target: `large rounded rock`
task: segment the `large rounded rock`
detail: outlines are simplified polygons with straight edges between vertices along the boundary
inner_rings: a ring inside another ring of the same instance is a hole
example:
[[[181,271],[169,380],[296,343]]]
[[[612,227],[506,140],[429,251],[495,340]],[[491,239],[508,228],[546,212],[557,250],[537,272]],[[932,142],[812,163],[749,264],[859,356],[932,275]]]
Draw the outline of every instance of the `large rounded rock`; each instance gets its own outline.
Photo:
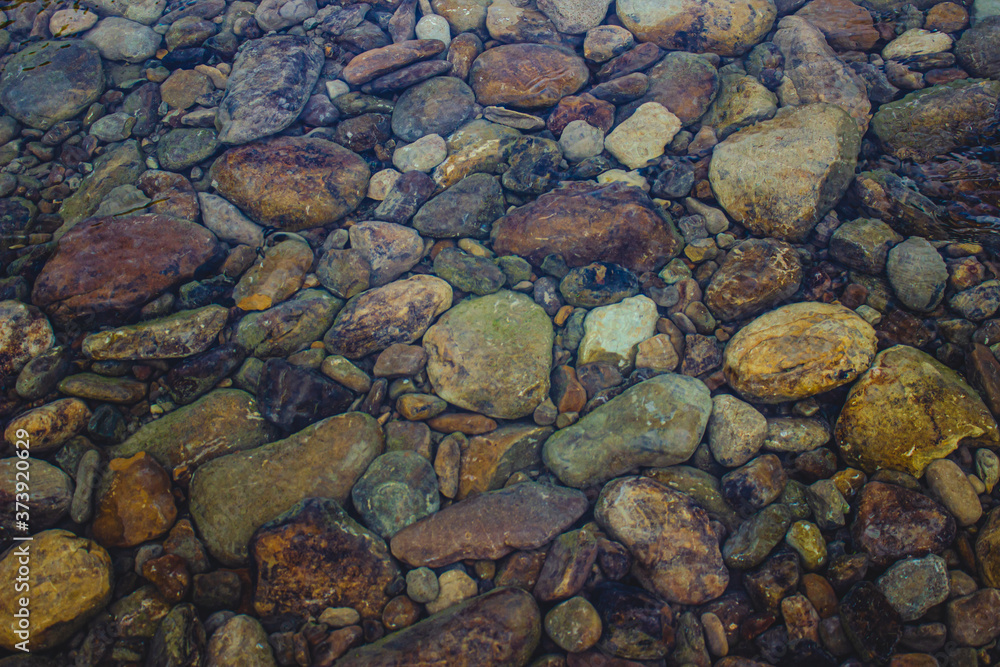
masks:
[[[420,339],[437,316],[452,306],[452,287],[445,281],[434,276],[416,275],[363,293],[352,299],[339,313],[323,339],[326,350],[355,360],[398,343],[408,344]]]
[[[552,324],[544,310],[530,298],[519,293],[504,290],[481,298],[463,301],[443,315],[424,335],[423,344],[428,353],[427,374],[437,394],[454,405],[498,418],[513,419],[529,415],[548,395],[553,336]]]
[[[730,385],[747,400],[774,403],[801,399],[821,393],[850,382],[869,367],[876,352],[875,331],[866,321],[852,311],[840,305],[804,302],[788,305],[762,315],[739,330],[726,347],[723,370]]]
[[[222,196],[234,203],[258,223],[291,231],[324,225],[338,220],[355,209],[366,194],[370,171],[366,162],[355,153],[335,143],[318,138],[298,137],[279,137],[230,149],[215,161],[210,172],[214,185]]]
[[[550,46],[538,44],[511,44],[496,47],[486,51],[474,61],[470,74],[470,81],[479,104],[507,106],[529,109],[545,108],[555,105],[561,98],[575,93],[583,87],[589,78],[589,72],[583,59],[566,51]]]
[[[117,321],[130,317],[143,305],[167,290],[192,278],[196,273],[217,260],[221,249],[215,236],[202,225],[154,213],[89,219],[76,225],[62,237],[56,250],[46,263],[34,286],[32,301],[56,320],[64,322],[93,314],[103,321]]]
[[[310,497],[331,498],[342,503],[347,499],[354,483],[384,448],[383,436],[375,420],[363,413],[347,413],[320,421],[285,439],[246,451],[228,455],[203,465],[194,475],[190,488],[191,514],[210,552],[223,563],[233,565],[244,563],[248,555],[247,546],[254,531],[263,524],[274,519],[300,501]]]
[[[772,120],[761,122],[737,132],[715,147],[709,170],[709,179],[716,198],[730,216],[756,234],[791,241],[800,241],[806,238],[814,227],[842,196],[853,178],[860,146],[860,134],[855,120],[838,106],[821,103],[780,109]],[[802,155],[810,155],[809,161],[803,161]]]
[[[14,532],[16,515],[27,510],[30,518],[32,528],[36,530],[50,527],[56,524],[68,513],[74,493],[73,483],[69,476],[59,468],[43,460],[31,458],[23,459],[16,456],[0,459],[0,506],[0,523],[9,531]],[[26,460],[30,477],[30,491],[27,495],[23,493],[24,469]],[[22,470],[17,469],[19,461]]]
[[[660,0],[618,0],[617,14],[623,25],[633,33],[639,41],[651,41],[666,49],[700,52],[712,52],[724,56],[740,55],[754,45],[770,30],[777,15],[774,3],[769,0],[752,0],[748,2],[733,0],[719,0],[708,3],[697,0],[683,0],[665,3]]]
[[[7,621],[0,625],[0,646],[8,650],[43,651],[56,647],[71,637],[110,601],[112,590],[112,562],[105,549],[89,539],[81,538],[65,530],[52,529],[34,535],[32,541],[19,543],[5,552],[0,560],[0,583],[8,593],[0,597],[0,612]],[[30,600],[30,618],[23,634],[19,635],[14,615],[22,609],[19,602],[26,595]],[[30,563],[26,584],[28,588],[21,595],[17,594],[19,573],[26,555]]]
[[[712,402],[708,388],[699,380],[683,375],[663,374],[640,383],[594,410],[575,424],[556,432],[543,445],[543,459],[547,467],[555,473],[564,484],[578,488],[602,482],[621,474],[635,471],[640,467],[666,467],[686,461],[693,453],[705,431],[712,408]]]
[[[466,177],[430,200],[417,211],[413,218],[413,227],[426,237],[437,238],[467,237],[484,238],[488,236],[493,222],[503,214],[505,209],[502,189],[496,177],[483,173],[477,173]]]
[[[965,31],[955,47],[955,54],[960,65],[967,71],[977,77],[988,77],[994,79],[1000,78],[1000,53],[996,48],[997,41],[1000,37],[1000,16],[991,16],[979,21],[972,27]]]
[[[36,308],[14,300],[0,301],[0,376],[17,374],[29,361],[51,348],[55,341],[52,327],[45,316]]]
[[[960,147],[979,144],[982,137],[994,134],[1000,101],[1000,81],[964,79],[912,92],[900,100],[883,104],[872,120],[872,129],[886,152],[900,159],[923,162],[934,156],[946,154]]]
[[[29,45],[8,60],[0,78],[0,103],[11,116],[31,127],[46,130],[61,121],[70,119],[96,101],[104,89],[104,73],[101,58],[97,48],[87,42],[76,40],[45,41]]]
[[[673,490],[647,477],[627,477],[612,481],[603,488],[595,506],[595,519],[609,534],[627,547],[635,559],[632,572],[643,586],[664,597],[667,601],[683,604],[700,604],[720,596],[728,586],[729,575],[722,558],[717,537],[710,527],[708,514],[687,495]]]
[[[646,93],[639,99],[620,107],[620,115],[624,116],[645,103],[650,101],[659,103],[679,118],[684,125],[690,125],[703,116],[718,93],[720,84],[717,70],[706,56],[680,51],[668,53],[647,72],[649,86]]]
[[[216,123],[219,130],[218,141],[228,144],[241,144],[274,134],[288,127],[301,113],[319,77],[324,61],[323,51],[307,37],[295,35],[275,35],[248,42],[236,58],[226,86],[226,95],[219,104]]]
[[[942,505],[925,495],[898,485],[879,482],[870,482],[862,488],[854,502],[857,512],[851,530],[853,541],[857,549],[867,554],[875,567],[881,567],[903,558],[924,556],[930,553],[939,553],[950,546],[956,535],[956,522]]]
[[[106,60],[140,63],[154,56],[162,41],[162,37],[152,29],[145,25],[128,19],[117,17],[108,17],[99,21],[95,27],[86,33],[84,39],[96,46]]]
[[[570,267],[582,266],[599,260],[618,264],[637,271],[652,271],[660,268],[680,251],[683,243],[669,219],[663,216],[644,192],[638,188],[620,183],[597,186],[585,183],[574,183],[538,197],[535,201],[514,210],[494,223],[492,234],[494,252],[501,255],[514,254],[524,257],[537,266],[550,254],[560,254]]]
[[[919,477],[930,462],[946,456],[955,449],[964,437],[978,438],[994,442],[1000,441],[997,424],[979,395],[954,371],[924,352],[908,346],[898,345],[879,353],[871,367],[852,388],[833,432],[846,463],[870,473],[885,468],[903,471]]]
[[[797,251],[788,244],[770,239],[751,239],[740,244],[731,250],[717,272],[713,275],[705,294],[705,303],[715,316],[725,321],[736,320],[758,313],[792,296],[797,290],[802,278],[802,267]]]
[[[405,141],[412,142],[431,134],[446,136],[452,133],[472,117],[476,98],[471,88],[462,80],[449,76],[439,76],[409,88],[399,97],[394,107],[391,124],[393,132]]]
[[[368,667],[372,665],[429,665],[433,664],[504,665],[527,665],[541,638],[541,614],[533,597],[525,591],[515,588],[501,588],[463,602],[398,632],[390,634],[379,641],[354,650],[337,662],[340,667]]]

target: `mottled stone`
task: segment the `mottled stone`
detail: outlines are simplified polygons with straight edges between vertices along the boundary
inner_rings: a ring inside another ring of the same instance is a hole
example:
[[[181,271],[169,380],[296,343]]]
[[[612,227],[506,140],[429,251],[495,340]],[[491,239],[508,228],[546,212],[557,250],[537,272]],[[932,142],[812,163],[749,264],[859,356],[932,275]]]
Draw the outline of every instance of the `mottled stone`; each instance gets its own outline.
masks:
[[[851,51],[856,50],[867,51],[873,47],[880,37],[874,26],[871,14],[867,9],[848,0],[812,0],[795,14],[805,19],[822,32],[829,45],[838,51]]]
[[[869,367],[875,354],[875,331],[859,316],[842,306],[805,302],[788,305],[762,315],[740,330],[727,344],[723,369],[730,385],[746,398],[763,402],[777,402],[806,398],[849,382]]]
[[[358,155],[332,142],[317,138],[301,137],[279,137],[230,149],[213,163],[210,175],[220,194],[238,206],[256,222],[292,231],[304,228],[324,225],[338,220],[355,209],[365,196],[370,173],[368,166]]]
[[[218,141],[227,144],[242,144],[280,132],[294,122],[305,106],[319,77],[323,62],[323,52],[305,36],[287,35],[275,35],[248,42],[236,57],[226,87],[226,94],[219,105],[216,123],[219,130]]]
[[[897,296],[910,309],[924,312],[932,310],[942,301],[948,278],[948,271],[944,260],[936,250],[925,238],[914,236],[893,247],[889,252],[886,266],[887,274]]]
[[[452,505],[401,530],[391,540],[392,554],[409,565],[435,567],[450,564],[463,559],[497,559],[517,549],[533,549],[545,544],[579,518],[587,508],[587,501],[582,492],[533,482],[523,482],[500,490],[483,493]]]
[[[82,351],[90,358],[96,360],[129,360],[175,358],[187,357],[204,351],[216,341],[216,337],[228,321],[228,309],[214,305],[198,309],[180,312],[138,324],[89,335],[83,340]]]
[[[886,661],[892,653],[901,635],[900,618],[889,602],[873,583],[867,581],[856,584],[842,599],[839,606],[839,614],[845,634],[855,649],[864,660],[882,662]]]
[[[472,174],[453,185],[421,206],[413,217],[413,227],[423,235],[434,238],[444,238],[461,237],[484,238],[488,236],[492,223],[504,213],[502,190],[496,178],[487,174]]]
[[[861,491],[857,500],[857,516],[851,528],[852,536],[857,547],[869,555],[874,565],[881,565],[909,556],[920,557],[932,553],[939,553],[950,545],[956,534],[956,525],[952,516],[940,505],[924,495],[895,485],[878,482],[869,482]]]
[[[354,486],[351,493],[353,504],[365,525],[384,539],[388,539],[401,529],[439,509],[438,480],[429,461],[416,452],[396,451],[386,453],[375,460]]]
[[[261,370],[257,390],[261,414],[271,423],[286,431],[295,432],[324,418],[344,412],[354,400],[353,394],[340,384],[332,381],[326,376],[308,367],[291,364],[283,359],[271,358],[266,361]]]
[[[17,375],[31,359],[41,355],[54,346],[55,339],[51,325],[46,318],[37,308],[15,300],[0,301],[0,357],[0,375]]]
[[[404,141],[413,142],[429,135],[447,136],[456,130],[473,116],[473,107],[476,97],[469,85],[454,77],[442,76],[433,78],[409,88],[400,96],[395,105],[392,117],[391,126],[394,133]]]
[[[745,465],[724,475],[720,480],[723,497],[735,508],[748,514],[765,507],[780,496],[787,481],[787,475],[784,470],[780,459],[775,454],[765,454],[755,458]]]
[[[170,476],[149,454],[141,452],[128,459],[114,459],[109,462],[110,480],[106,491],[98,502],[93,525],[95,540],[108,547],[132,547],[165,534],[173,524],[177,515],[177,508],[171,492]]]
[[[578,653],[586,650],[595,645],[601,636],[603,628],[599,614],[587,598],[576,596],[558,605],[546,614],[544,621],[546,633],[560,648],[572,653]]]
[[[762,38],[771,28],[777,14],[774,4],[769,0],[756,0],[742,4],[731,0],[708,4],[687,0],[665,5],[655,0],[620,0],[616,6],[617,14],[623,25],[633,33],[639,41],[651,41],[666,49],[716,53],[725,56],[741,55]]]
[[[488,433],[470,438],[461,452],[459,484],[456,499],[460,500],[466,497],[500,488],[516,472],[539,464],[542,443],[553,433],[552,428],[527,424],[509,424]]]
[[[955,54],[960,65],[968,72],[975,76],[982,77],[996,78],[1000,71],[1000,58],[993,46],[1000,31],[1000,19],[993,16],[987,16],[963,33],[955,47]]]
[[[962,646],[984,646],[1000,636],[1000,590],[993,588],[985,588],[974,593],[951,601],[945,609],[952,639]]]
[[[687,460],[693,453],[705,431],[712,405],[707,387],[697,379],[673,374],[663,374],[640,383],[594,410],[572,426],[559,430],[546,441],[543,451],[543,458],[548,468],[556,474],[564,484],[579,487],[601,482],[644,466],[670,466]]]
[[[20,414],[9,422],[4,433],[4,439],[14,449],[17,441],[27,439],[30,444],[30,451],[35,454],[42,455],[58,450],[61,446],[84,429],[91,417],[91,412],[84,401],[74,398],[64,398],[38,407]],[[26,433],[26,437],[18,436],[19,431]]]
[[[879,219],[860,218],[841,224],[830,239],[829,252],[832,257],[852,269],[871,275],[878,275],[883,271],[890,247],[903,241],[903,237],[896,233],[889,225]]]
[[[759,313],[792,296],[797,290],[802,278],[802,266],[797,252],[789,244],[770,239],[751,239],[739,244],[728,252],[725,260],[713,276],[705,292],[705,303],[715,316],[723,320],[736,320]]]
[[[594,662],[590,664],[632,665],[631,660],[660,660],[674,649],[676,641],[674,612],[664,599],[641,588],[610,582],[604,582],[595,586],[590,598],[601,619],[603,631],[598,647],[602,653],[589,654],[595,659],[606,654],[614,656],[615,662]]]
[[[791,525],[792,517],[788,506],[778,503],[773,503],[742,523],[739,527],[724,543],[722,553],[725,564],[729,567],[739,569],[749,569],[762,563],[770,552],[781,542]]]
[[[242,667],[277,667],[265,630],[257,620],[249,616],[241,614],[229,619],[212,634],[207,646],[206,667],[223,667],[227,665],[238,665]]]
[[[548,107],[557,103],[561,98],[575,93],[583,87],[590,76],[583,59],[551,46],[539,44],[508,44],[489,49],[474,61],[470,74],[470,81],[478,102],[484,105],[511,106],[517,108],[535,109]]]
[[[331,498],[339,502],[345,502],[354,483],[384,448],[383,438],[375,419],[361,413],[349,413],[329,418],[309,426],[288,438],[252,449],[222,457],[199,468],[191,482],[190,491],[191,514],[209,551],[223,563],[233,566],[244,563],[247,558],[247,546],[253,533],[258,527],[275,518],[303,499],[312,497]]]
[[[834,434],[842,456],[848,464],[869,472],[884,468],[903,471],[919,477],[931,461],[944,457],[956,448],[961,438],[972,437],[998,442],[997,425],[988,409],[973,389],[955,372],[926,353],[908,346],[898,345],[879,353],[871,367],[852,388],[836,425]]]
[[[238,324],[235,331],[235,341],[258,358],[286,357],[320,339],[329,328],[344,302],[321,290],[301,290],[291,299],[266,310],[247,314]]]
[[[984,583],[994,588],[1000,588],[1000,548],[1000,509],[994,509],[987,516],[986,520],[981,528],[975,544],[975,549],[979,571]]]
[[[351,60],[344,69],[342,76],[349,83],[353,85],[359,85],[400,68],[411,63],[431,57],[440,53],[445,49],[445,44],[435,39],[419,39],[406,41],[365,51]]]
[[[663,106],[656,102],[646,102],[637,108],[631,116],[622,122],[609,134],[605,137],[605,148],[617,159],[631,169],[647,166],[650,161],[663,155],[665,146],[673,139],[682,126],[680,119]]]
[[[371,286],[376,287],[387,284],[415,266],[423,256],[424,246],[423,240],[415,229],[392,223],[376,221],[367,221],[352,226],[349,231],[352,248],[361,254],[371,267],[370,280]]]
[[[70,477],[57,467],[42,460],[28,457],[13,456],[0,460],[0,522],[7,531],[16,534],[25,532],[16,528],[15,517],[24,512],[28,513],[31,529],[35,531],[51,527],[59,522],[69,511],[74,493],[74,485]],[[26,464],[29,477],[28,491],[24,489],[24,468]],[[16,447],[15,452],[31,451]]]
[[[879,589],[898,613],[904,622],[914,621],[920,618],[932,607],[945,601],[949,595],[949,584],[947,564],[943,558],[932,554],[922,558],[901,560],[889,568],[876,582]]]

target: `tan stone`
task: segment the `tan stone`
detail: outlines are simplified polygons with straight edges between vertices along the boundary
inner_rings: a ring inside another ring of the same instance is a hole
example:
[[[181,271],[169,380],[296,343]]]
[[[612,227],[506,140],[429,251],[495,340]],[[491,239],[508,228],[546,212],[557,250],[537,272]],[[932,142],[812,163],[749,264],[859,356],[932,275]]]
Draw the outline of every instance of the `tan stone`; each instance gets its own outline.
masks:
[[[458,492],[456,498],[460,500],[468,496],[501,488],[514,472],[528,468],[540,463],[541,444],[553,433],[553,428],[521,423],[514,423],[499,428],[490,433],[470,438],[461,452],[461,459]]]
[[[605,148],[621,162],[632,169],[646,166],[650,161],[663,155],[664,149],[681,127],[681,120],[663,106],[655,102],[647,102],[636,109],[635,113],[616,127],[605,139]]]
[[[618,0],[617,14],[623,25],[633,33],[638,41],[651,41],[666,49],[699,52],[713,52],[723,56],[741,55],[759,41],[770,29],[777,14],[774,4],[767,0],[752,0],[748,2],[733,0],[719,0],[709,3],[698,0],[682,0],[666,3],[661,0]]]
[[[550,46],[538,44],[511,44],[496,47],[486,51],[474,61],[470,74],[470,81],[479,104],[486,105],[511,106],[518,108],[537,109],[554,105],[564,96],[574,94],[584,86],[589,78],[589,72],[582,58]]]
[[[23,440],[29,442],[30,452],[35,455],[43,455],[57,450],[66,442],[85,428],[92,414],[84,401],[75,398],[64,398],[39,407],[24,413],[11,420],[4,432],[4,438],[11,448],[15,447],[15,441]],[[18,436],[19,431],[26,432],[26,437]]]
[[[268,249],[262,258],[246,272],[234,289],[232,297],[239,308],[249,311],[266,310],[290,297],[301,287],[314,259],[313,253],[308,244],[297,240],[286,240]]]

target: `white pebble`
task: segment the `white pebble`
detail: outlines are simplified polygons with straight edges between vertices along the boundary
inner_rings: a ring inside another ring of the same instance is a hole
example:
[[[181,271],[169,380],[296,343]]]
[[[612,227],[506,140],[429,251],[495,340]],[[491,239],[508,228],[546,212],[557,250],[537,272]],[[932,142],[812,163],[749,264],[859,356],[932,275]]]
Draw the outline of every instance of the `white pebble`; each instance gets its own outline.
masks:
[[[436,39],[442,41],[446,47],[450,44],[451,39],[450,28],[447,21],[444,17],[433,14],[422,16],[415,26],[415,33],[418,39]]]

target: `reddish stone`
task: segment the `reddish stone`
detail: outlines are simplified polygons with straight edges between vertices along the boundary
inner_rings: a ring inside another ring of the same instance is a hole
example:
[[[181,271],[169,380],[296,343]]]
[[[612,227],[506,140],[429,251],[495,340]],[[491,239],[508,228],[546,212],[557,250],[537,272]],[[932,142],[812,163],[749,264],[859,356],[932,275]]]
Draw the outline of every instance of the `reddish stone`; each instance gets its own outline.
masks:
[[[879,34],[874,26],[872,17],[867,9],[848,0],[813,0],[795,14],[807,20],[823,33],[831,47],[838,51],[870,50],[878,40]]]
[[[551,113],[547,121],[547,128],[558,137],[569,123],[576,120],[583,120],[606,133],[611,130],[614,120],[615,108],[613,104],[598,99],[587,93],[576,96],[569,96],[562,99]]]
[[[94,538],[102,544],[111,547],[130,547],[165,534],[172,526],[178,514],[171,490],[170,476],[154,458],[143,451],[129,458],[112,459],[108,465],[111,475],[110,486],[99,502],[93,525]]]
[[[136,186],[148,197],[152,200],[146,212],[177,217],[186,220],[197,221],[200,214],[200,206],[198,201],[197,194],[189,180],[180,174],[166,171],[150,170],[141,174]]]
[[[452,413],[448,414],[441,414],[426,421],[431,429],[444,433],[460,432],[466,435],[478,435],[492,431],[497,428],[497,423],[492,419],[483,415],[471,413]]]
[[[966,375],[973,387],[977,389],[992,413],[996,417],[1000,416],[1000,364],[990,349],[979,343],[974,343],[972,351],[966,357]]]
[[[560,413],[581,411],[587,402],[587,392],[578,379],[576,372],[571,366],[562,365],[556,367],[551,374],[551,398]]]
[[[411,40],[378,48],[369,50],[353,58],[343,70],[342,75],[347,82],[353,85],[360,85],[414,62],[437,55],[443,51],[445,47],[444,43],[437,40]]]
[[[925,495],[891,484],[870,481],[860,492],[857,503],[857,516],[851,528],[855,545],[859,550],[868,554],[873,564],[881,567],[905,557],[919,557],[932,553],[939,553],[952,544],[956,534],[956,521],[940,504]]]
[[[938,68],[926,71],[924,74],[924,81],[929,86],[938,85],[966,79],[970,77],[969,73],[960,68]]]
[[[142,576],[155,585],[164,598],[170,602],[175,603],[179,602],[186,596],[190,586],[190,574],[183,558],[172,553],[145,561],[142,567]]]

